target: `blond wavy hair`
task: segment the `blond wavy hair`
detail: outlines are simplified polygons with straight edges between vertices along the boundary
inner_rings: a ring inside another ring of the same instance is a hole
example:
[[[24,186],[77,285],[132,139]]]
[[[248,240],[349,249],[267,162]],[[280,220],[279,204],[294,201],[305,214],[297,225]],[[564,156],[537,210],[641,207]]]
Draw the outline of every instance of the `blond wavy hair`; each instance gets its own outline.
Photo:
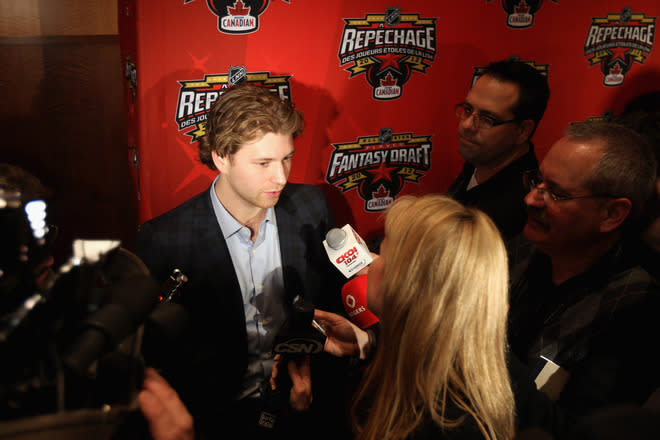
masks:
[[[514,438],[514,401],[506,363],[506,329],[508,306],[508,272],[505,248],[497,228],[486,214],[441,195],[427,195],[420,197],[404,196],[395,201],[387,212],[385,223],[385,265],[383,270],[381,328],[377,351],[357,392],[353,407],[354,428],[359,440],[403,439],[412,433],[428,416],[443,429],[450,430],[460,425],[465,417],[453,419],[446,415],[445,410],[449,402],[474,418],[485,438],[490,440]]]
[[[231,156],[238,151],[244,143],[254,141],[269,133],[292,135],[294,139],[301,134],[304,128],[304,121],[303,114],[288,100],[282,99],[266,87],[246,84],[240,84],[232,87],[223,93],[210,109],[208,113],[205,125],[205,135],[199,141],[199,160],[211,169],[216,170],[212,157],[213,150],[221,157]]]

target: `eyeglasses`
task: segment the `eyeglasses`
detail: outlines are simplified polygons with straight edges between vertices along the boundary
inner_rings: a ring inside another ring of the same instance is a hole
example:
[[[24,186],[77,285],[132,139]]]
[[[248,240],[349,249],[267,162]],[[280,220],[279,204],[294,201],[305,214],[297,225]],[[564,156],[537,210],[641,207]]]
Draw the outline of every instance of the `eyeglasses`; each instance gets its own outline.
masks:
[[[615,196],[607,194],[596,194],[572,196],[568,195],[559,195],[546,187],[541,187],[540,185],[545,183],[543,177],[539,170],[530,170],[523,172],[523,184],[527,194],[535,188],[541,196],[543,196],[545,202],[548,202],[548,197],[554,202],[564,201],[576,199],[589,198],[615,198]]]
[[[460,120],[464,120],[471,116],[473,117],[473,123],[477,129],[488,129],[505,124],[518,121],[518,119],[514,119],[499,121],[492,116],[476,113],[471,105],[466,103],[460,103],[455,106],[455,111],[457,116]]]

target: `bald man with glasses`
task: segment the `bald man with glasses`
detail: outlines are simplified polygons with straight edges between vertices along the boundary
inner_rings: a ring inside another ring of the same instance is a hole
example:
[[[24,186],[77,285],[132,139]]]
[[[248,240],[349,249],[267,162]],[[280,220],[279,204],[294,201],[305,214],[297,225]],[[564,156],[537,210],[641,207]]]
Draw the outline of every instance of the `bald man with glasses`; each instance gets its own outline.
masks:
[[[641,265],[637,254],[626,247],[625,236],[654,190],[656,163],[648,144],[638,134],[618,124],[599,122],[573,123],[547,153],[538,171],[528,171],[521,180],[527,192],[523,202],[527,205],[528,219],[521,236],[510,242],[511,287],[509,341],[513,353],[527,368],[536,386],[547,398],[518,401],[518,414],[523,428],[536,424],[549,431],[557,438],[563,438],[579,418],[596,409],[619,404],[643,405],[660,383],[657,365],[651,359],[660,339],[660,286]]]
[[[504,238],[508,239],[520,233],[526,221],[525,205],[522,201],[524,194],[521,179],[522,171],[539,168],[531,138],[545,112],[549,96],[549,90],[546,77],[533,67],[521,61],[508,60],[491,63],[470,89],[464,101],[454,107],[459,120],[458,131],[458,150],[465,161],[462,171],[448,190],[448,195],[469,206],[477,207],[487,213],[499,228]]]

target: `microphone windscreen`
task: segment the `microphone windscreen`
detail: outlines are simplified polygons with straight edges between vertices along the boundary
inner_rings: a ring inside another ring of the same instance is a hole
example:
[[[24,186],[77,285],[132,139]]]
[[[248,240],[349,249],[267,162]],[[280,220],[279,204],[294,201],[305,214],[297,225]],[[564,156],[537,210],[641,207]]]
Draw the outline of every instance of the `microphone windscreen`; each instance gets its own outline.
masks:
[[[342,300],[344,307],[352,322],[362,329],[367,328],[375,324],[379,321],[375,315],[367,309],[367,275],[362,275],[350,279],[342,288]]]
[[[189,334],[191,323],[189,312],[179,303],[159,303],[145,322],[142,352],[148,365],[156,368],[160,368],[180,362],[187,357],[191,335]]]
[[[111,286],[110,295],[110,303],[121,305],[126,311],[136,327],[142,323],[157,305],[160,293],[160,288],[156,281],[150,276],[131,276],[120,280]]]

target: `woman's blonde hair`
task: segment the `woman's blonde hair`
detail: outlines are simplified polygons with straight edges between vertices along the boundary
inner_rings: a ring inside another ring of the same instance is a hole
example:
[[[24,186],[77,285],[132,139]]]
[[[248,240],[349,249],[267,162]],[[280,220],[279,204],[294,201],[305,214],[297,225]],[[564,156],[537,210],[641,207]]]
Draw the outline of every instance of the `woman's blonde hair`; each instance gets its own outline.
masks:
[[[360,440],[402,439],[410,435],[429,415],[443,430],[458,427],[464,418],[452,419],[444,411],[450,403],[473,416],[486,439],[511,439],[514,435],[514,402],[506,362],[506,333],[508,302],[508,273],[506,252],[498,230],[486,214],[441,195],[428,195],[420,197],[404,196],[395,201],[388,211],[385,222],[385,262],[382,289],[381,331],[374,361],[367,370],[354,402],[354,427]]]

